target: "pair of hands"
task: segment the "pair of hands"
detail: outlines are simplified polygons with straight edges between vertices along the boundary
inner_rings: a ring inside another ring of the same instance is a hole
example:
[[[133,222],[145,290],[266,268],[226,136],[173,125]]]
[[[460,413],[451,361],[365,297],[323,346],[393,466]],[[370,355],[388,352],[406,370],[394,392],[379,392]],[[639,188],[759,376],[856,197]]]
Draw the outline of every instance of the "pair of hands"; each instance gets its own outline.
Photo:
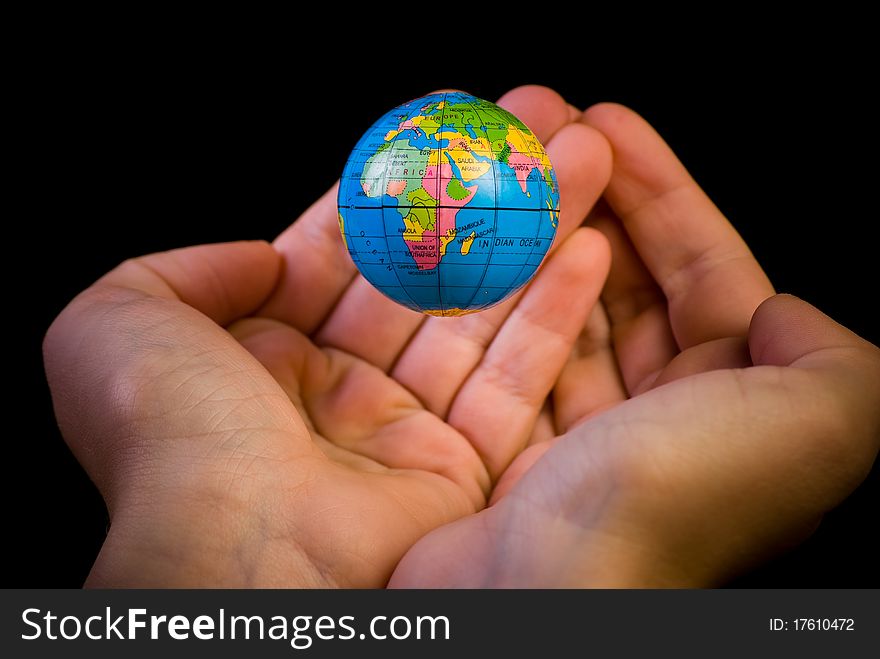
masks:
[[[498,102],[524,120],[545,144],[557,171],[562,199],[558,239],[539,275],[523,293],[490,311],[460,318],[426,318],[389,302],[357,275],[338,235],[333,188],[275,241],[200,246],[128,260],[77,297],[51,326],[44,345],[47,372],[61,431],[107,501],[113,525],[87,583],[96,586],[362,586],[435,587],[712,585],[804,536],[865,477],[880,443],[880,351],[798,299],[777,295],[747,247],[651,127],[627,108],[601,104],[581,114],[548,88],[521,87]]]

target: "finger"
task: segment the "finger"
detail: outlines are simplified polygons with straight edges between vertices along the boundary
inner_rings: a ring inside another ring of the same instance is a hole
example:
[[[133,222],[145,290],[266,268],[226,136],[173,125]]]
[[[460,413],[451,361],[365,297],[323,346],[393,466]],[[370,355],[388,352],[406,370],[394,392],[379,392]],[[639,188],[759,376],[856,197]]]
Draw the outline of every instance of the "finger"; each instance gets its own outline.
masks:
[[[325,323],[315,335],[315,344],[341,350],[361,359],[387,372],[391,367],[400,350],[427,317],[423,314],[409,309],[382,294],[362,276],[356,276]]]
[[[745,336],[754,309],[774,291],[766,276],[739,235],[699,187],[660,136],[637,114],[619,105],[602,104],[585,111],[582,120],[601,131],[610,141],[614,154],[614,169],[606,197],[617,216],[621,219],[641,258],[661,287],[668,301],[672,328],[680,347],[685,348],[700,342],[728,336]]]
[[[553,135],[560,127],[578,120],[581,114],[580,110],[566,103],[557,92],[547,87],[539,85],[522,85],[506,93],[495,103],[508,110],[527,125],[542,143]],[[431,94],[461,91],[454,89],[436,89]]]
[[[814,528],[816,519],[839,503],[867,474],[880,446],[880,351],[800,300],[776,295],[759,306],[750,325],[749,345],[756,367],[703,373],[659,387],[577,427],[534,464],[503,500],[528,506],[532,528],[540,517],[553,521],[565,510],[567,520],[581,528],[580,537],[618,538],[650,551],[641,564],[666,566],[667,574],[682,583],[714,584]],[[588,547],[577,547],[577,555],[588,556]]]
[[[600,203],[589,218],[588,223],[603,233],[610,243],[612,252],[612,266],[601,298],[609,320],[611,336],[621,376],[630,395],[635,395],[650,387],[658,374],[679,351],[669,323],[666,298],[640,259],[622,226],[605,203]]]
[[[203,313],[219,324],[225,325],[254,311],[268,298],[277,280],[281,264],[278,256],[266,242],[253,241],[200,246],[173,250],[128,260],[99,280],[95,287],[102,288],[112,286],[138,291],[159,297],[179,300]]]
[[[125,262],[75,299],[51,325],[44,342],[45,363],[57,415],[68,443],[102,491],[111,506],[154,473],[156,462],[170,451],[180,451],[178,465],[191,464],[208,456],[249,441],[248,451],[279,458],[276,450],[281,446],[286,458],[311,449],[306,430],[278,385],[218,323],[225,324],[259,306],[273,288],[279,265],[278,254],[266,243],[235,243],[195,247],[142,257]],[[264,418],[265,433],[252,433],[254,418]],[[269,446],[270,438],[283,439]]]
[[[660,373],[652,383],[651,387],[658,387],[675,380],[713,370],[746,368],[752,365],[749,353],[747,341],[744,337],[728,337],[699,344],[687,349],[675,357]]]
[[[763,303],[755,313],[751,323],[748,339],[751,358],[756,366],[789,366],[795,368],[786,371],[790,379],[792,371],[803,375],[788,383],[789,399],[793,398],[791,390],[796,388],[801,400],[811,401],[810,410],[803,413],[817,418],[816,428],[831,426],[831,432],[819,433],[819,445],[813,449],[826,459],[825,468],[832,474],[839,470],[848,475],[841,486],[847,491],[865,476],[880,446],[880,349],[839,324],[808,303],[791,295],[776,295]],[[775,383],[785,386],[785,380]]]
[[[492,506],[506,496],[516,484],[541,457],[560,440],[562,436],[556,436],[545,441],[533,444],[522,451],[504,472],[500,477],[491,494],[488,505]]]
[[[563,127],[571,122],[569,107],[563,98],[555,91],[547,87],[536,85],[524,85],[505,93],[496,104],[507,110],[526,124],[543,145]]]
[[[617,359],[611,337],[608,316],[603,305],[599,303],[594,306],[553,389],[552,398],[552,433],[533,433],[529,446],[554,439],[588,418],[626,399],[627,392],[618,369]],[[508,480],[510,468],[505,473],[504,480]],[[612,248],[612,270],[614,265]],[[519,456],[515,464],[520,464]]]
[[[355,267],[346,250],[340,234],[337,205],[338,182],[321,197],[275,240],[274,246],[283,259],[283,269],[276,289],[258,314],[286,323],[307,334],[315,330],[335,305],[355,275]]]
[[[361,277],[357,277],[346,290],[339,303],[318,334],[317,341],[321,345],[337,348],[359,357],[380,368],[387,371],[413,336],[426,319],[422,314],[415,313],[389,300]],[[511,112],[527,124],[544,144],[569,121],[569,110],[564,100],[555,92],[544,87],[531,85],[512,90],[499,99],[498,104]],[[551,160],[558,171],[559,166],[551,153]],[[481,320],[464,324],[481,325]],[[360,329],[352,333],[353,322]],[[441,323],[451,319],[440,319]]]
[[[752,360],[757,365],[795,366],[808,368],[815,367],[836,367],[841,370],[849,367],[848,360],[841,360],[844,354],[835,350],[851,352],[846,354],[875,356],[867,362],[876,366],[877,347],[863,339],[824,314],[810,304],[791,295],[776,295],[761,305],[752,319],[748,340]],[[859,373],[866,369],[858,368]]]
[[[426,412],[414,397],[377,368],[342,352],[318,348],[303,334],[281,322],[263,318],[253,318],[234,324],[229,330],[279,383],[303,418],[322,449],[336,461],[352,463],[352,455],[369,459],[370,463],[360,465],[363,470],[374,471],[377,463],[392,469],[414,469],[439,474],[459,485],[475,505],[483,506],[488,488],[488,476],[480,459],[466,439],[438,418]]]
[[[545,266],[545,270],[527,291],[491,344],[477,368],[461,387],[449,412],[449,423],[467,437],[483,459],[493,480],[499,476],[528,440],[536,418],[563,364],[570,353],[572,345],[597,299],[609,265],[610,256],[607,243],[599,233],[590,229],[581,229],[570,237]]]
[[[558,435],[554,419],[554,412],[553,397],[551,393],[545,401],[543,406],[536,420],[529,439],[527,445],[531,445],[548,441]]]
[[[618,370],[615,354],[611,341],[608,319],[602,304],[596,304],[577,340],[567,363],[563,369],[553,390],[555,427],[558,435],[563,434],[585,418],[627,398],[627,393]]]
[[[420,329],[401,355],[393,371],[394,377],[414,392],[428,409],[441,416],[445,415],[459,387],[481,360],[486,348],[518,302],[518,296],[489,311],[460,318],[428,320]],[[610,154],[606,141],[598,132],[577,124],[571,124],[560,130],[546,147],[555,166],[560,191],[561,209],[554,247],[561,245],[583,220],[602,192],[610,173]],[[540,270],[535,281],[546,275]],[[425,373],[437,374],[427,379]]]

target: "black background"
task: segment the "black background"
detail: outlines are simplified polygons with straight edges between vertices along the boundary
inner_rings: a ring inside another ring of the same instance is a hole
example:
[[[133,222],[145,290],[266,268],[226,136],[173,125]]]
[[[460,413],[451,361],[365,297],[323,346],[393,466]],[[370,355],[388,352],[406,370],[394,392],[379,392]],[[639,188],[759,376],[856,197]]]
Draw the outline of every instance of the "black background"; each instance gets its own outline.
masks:
[[[287,43],[243,47],[225,38],[209,46],[183,39],[171,45],[157,36],[129,42],[124,35],[112,41],[81,41],[45,56],[31,53],[39,65],[16,100],[24,115],[15,132],[26,146],[18,172],[27,207],[6,240],[12,271],[12,310],[6,322],[16,389],[6,413],[17,420],[8,438],[7,548],[12,555],[3,585],[76,587],[82,583],[102,542],[107,517],[99,496],[66,448],[55,425],[41,364],[40,341],[49,323],[72,296],[126,257],[184,245],[243,238],[273,238],[337,178],[353,144],[374,119],[395,105],[436,88],[455,87],[492,100],[519,83],[551,85],[580,108],[605,99],[625,103],[642,113],[665,137],[713,199],[740,230],[779,290],[799,295],[877,344],[880,334],[875,320],[876,246],[861,233],[876,221],[875,172],[862,164],[872,152],[875,127],[861,53],[810,41],[754,56],[754,44],[744,38],[729,58],[705,51],[706,43],[682,48],[680,56],[647,50],[626,65],[614,50],[584,47],[574,55],[546,51],[532,56],[498,54],[477,65],[479,50],[462,66],[442,66],[431,57],[415,67],[401,67],[395,58],[363,48],[345,56],[342,67],[322,62],[321,52],[295,49]],[[834,513],[805,545],[733,583],[742,586],[877,586],[880,542],[874,534],[880,490],[877,466],[868,481]]]

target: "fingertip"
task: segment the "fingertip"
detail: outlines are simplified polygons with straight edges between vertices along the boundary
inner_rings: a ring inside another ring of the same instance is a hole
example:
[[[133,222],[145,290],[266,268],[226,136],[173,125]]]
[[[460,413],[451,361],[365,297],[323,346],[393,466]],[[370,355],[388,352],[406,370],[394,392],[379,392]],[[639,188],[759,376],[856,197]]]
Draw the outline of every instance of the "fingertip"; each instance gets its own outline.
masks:
[[[271,244],[261,240],[243,241],[201,245],[152,254],[128,260],[103,277],[92,289],[98,289],[107,285],[139,291],[159,297],[176,298],[203,313],[222,325],[254,311],[270,294],[276,285],[282,266],[282,258]]]
[[[612,132],[620,126],[637,122],[647,123],[643,117],[630,108],[621,104],[612,102],[601,102],[590,107],[581,114],[581,121],[586,124],[602,130]]]
[[[545,267],[547,272],[541,280],[541,287],[548,286],[557,294],[564,290],[564,295],[560,294],[560,313],[565,313],[567,318],[577,316],[576,310],[583,308],[585,315],[596,302],[609,272],[611,260],[610,246],[606,238],[594,228],[582,227],[573,232],[559,247]],[[581,319],[579,326],[584,325]],[[545,295],[546,291],[539,294]]]
[[[800,299],[788,294],[780,294],[769,297],[760,303],[754,312],[750,321],[748,336],[749,349],[752,361],[756,365],[770,364],[777,365],[783,365],[782,356],[774,345],[778,342],[780,330],[786,325],[791,329],[791,322],[786,322],[786,316],[791,321],[795,319],[789,315],[794,311],[796,315],[801,315],[800,303],[806,304]]]
[[[312,249],[337,251],[343,246],[342,242],[339,238],[338,207],[337,201],[339,189],[338,179],[334,184],[319,197],[297,220],[293,222],[280,233],[272,243],[275,249],[283,253],[294,250],[296,246],[306,240],[310,243]]]
[[[605,274],[610,270],[612,255],[612,248],[607,236],[597,229],[590,227],[584,227],[582,230],[588,233],[593,245],[594,253],[597,259],[603,266]]]
[[[504,94],[499,100],[499,104],[505,100],[511,100],[525,98],[529,100],[533,103],[540,104],[562,108],[567,108],[568,104],[559,93],[549,87],[536,84],[527,84],[512,89]]]
[[[613,150],[616,165],[622,165],[625,170],[631,169],[644,175],[656,174],[656,168],[646,167],[646,163],[655,162],[660,155],[665,161],[676,163],[675,174],[681,175],[680,165],[666,143],[646,119],[629,107],[614,102],[605,102],[594,105],[582,113],[581,122],[595,129],[605,136]]]
[[[573,267],[591,275],[600,275],[604,278],[610,269],[611,259],[611,247],[607,237],[598,230],[591,227],[581,227],[576,230],[566,241],[562,248],[572,263]]]
[[[792,294],[786,293],[780,293],[769,297],[760,304],[756,309],[753,316],[752,323],[760,315],[767,313],[771,313],[778,308],[796,308],[801,306],[814,307],[802,299]]]
[[[768,298],[759,304],[752,316],[749,327],[748,336],[749,349],[752,361],[756,365],[788,365],[796,359],[797,349],[793,350],[797,331],[810,321],[809,317],[821,313],[799,298],[789,294],[778,294]]]
[[[493,489],[488,505],[490,507],[498,503],[505,497],[540,458],[556,443],[556,439],[533,445],[521,452],[501,476]]]
[[[215,262],[228,259],[229,267],[241,271],[246,277],[255,277],[274,281],[282,264],[282,257],[269,241],[261,239],[255,239],[205,245],[171,251],[184,259],[190,255]]]
[[[248,258],[254,258],[261,261],[265,259],[271,259],[277,261],[280,266],[281,256],[269,241],[262,239],[254,239],[252,240],[244,240],[232,243],[234,245],[240,245],[242,250],[249,252]]]
[[[767,365],[788,366],[807,355],[827,348],[847,346],[856,347],[866,342],[809,303],[795,296],[787,294],[779,294],[767,298],[758,306],[751,319],[748,337],[750,354],[755,365]]]
[[[505,93],[495,103],[512,113],[526,124],[538,137],[542,141],[549,139],[561,126],[576,120],[580,113],[577,109],[567,103],[558,92],[546,86],[531,84],[517,87]],[[428,95],[443,93],[471,93],[460,89],[445,88],[432,91]]]
[[[436,89],[424,95],[427,96],[444,93],[464,93],[468,94],[470,93],[460,89],[450,88],[442,88],[440,89]]]
[[[610,182],[613,166],[611,146],[603,134],[594,128],[581,123],[572,123],[563,127],[547,145],[547,152],[556,173],[560,190],[560,231],[564,236],[572,227],[579,226]]]
[[[611,143],[603,133],[590,126],[577,123],[571,125],[582,132],[586,129],[585,137],[589,142],[590,147],[593,157],[593,175],[596,181],[600,183],[604,191],[611,179],[613,167],[613,151]]]
[[[605,134],[593,127],[584,123],[574,122],[563,127],[548,145],[548,151],[563,152],[567,155],[575,155],[588,158],[589,174],[594,180],[599,179],[604,187],[610,179],[612,168],[612,147]],[[551,160],[555,164],[553,153],[550,152]],[[585,169],[581,164],[581,170]]]
[[[510,112],[525,123],[543,143],[548,140],[561,128],[570,122],[570,115],[568,103],[553,89],[539,85],[524,85],[505,93],[496,103]]]
[[[277,282],[283,268],[283,257],[270,241],[262,239],[238,241],[232,244],[237,246],[238,257],[241,269],[244,271],[250,269],[254,270],[246,277],[255,277],[256,281],[252,284],[260,289],[267,289],[271,292]]]

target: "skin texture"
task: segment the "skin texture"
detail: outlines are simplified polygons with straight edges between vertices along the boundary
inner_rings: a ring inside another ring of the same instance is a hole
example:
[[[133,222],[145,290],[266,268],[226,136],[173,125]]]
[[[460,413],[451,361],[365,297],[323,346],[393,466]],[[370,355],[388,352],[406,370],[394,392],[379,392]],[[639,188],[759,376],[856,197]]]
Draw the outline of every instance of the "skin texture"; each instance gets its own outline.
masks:
[[[113,523],[87,586],[384,586],[420,587],[647,585],[705,585],[719,582],[759,558],[802,537],[865,476],[878,450],[880,357],[879,351],[799,300],[776,295],[744,243],[648,124],[626,108],[601,104],[582,114],[549,89],[524,86],[499,101],[537,132],[556,167],[562,200],[558,238],[541,272],[524,292],[491,311],[459,318],[424,318],[384,298],[356,274],[338,236],[333,188],[271,245],[259,242],[201,246],[126,261],[76,298],[50,327],[44,346],[47,373],[63,435],[106,499]]]

